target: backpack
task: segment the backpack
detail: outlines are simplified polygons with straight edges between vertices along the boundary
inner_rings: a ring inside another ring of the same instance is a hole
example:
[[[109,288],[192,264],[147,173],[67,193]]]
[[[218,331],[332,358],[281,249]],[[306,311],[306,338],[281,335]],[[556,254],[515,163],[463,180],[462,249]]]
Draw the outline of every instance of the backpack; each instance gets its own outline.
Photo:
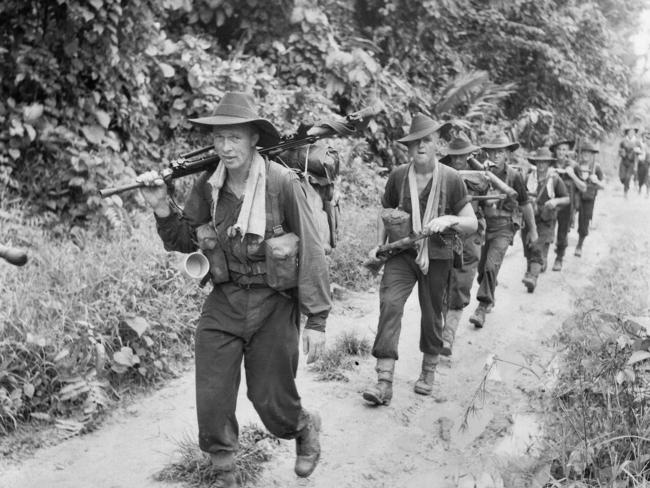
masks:
[[[335,180],[339,174],[340,162],[338,152],[323,144],[316,143],[287,150],[274,157],[276,161],[297,173],[315,219],[321,241],[326,254],[329,254],[336,245],[338,240],[338,229],[340,217],[340,197],[335,188]]]

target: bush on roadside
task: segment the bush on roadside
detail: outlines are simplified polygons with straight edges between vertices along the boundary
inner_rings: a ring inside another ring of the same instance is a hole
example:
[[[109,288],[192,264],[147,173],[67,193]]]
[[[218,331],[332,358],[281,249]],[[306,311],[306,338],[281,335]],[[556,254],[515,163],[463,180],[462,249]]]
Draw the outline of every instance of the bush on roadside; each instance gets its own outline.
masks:
[[[650,277],[645,258],[650,250],[649,242],[636,242],[629,238],[621,241],[626,245],[614,247],[611,257],[595,274],[592,286],[585,291],[583,299],[578,302],[578,311],[564,325],[557,338],[565,352],[551,402],[549,428],[556,458],[551,465],[551,473],[558,486],[569,486],[573,482],[582,482],[586,486],[645,486],[650,477],[650,329],[625,317],[645,314],[650,325],[649,301],[647,293]]]
[[[137,386],[151,385],[176,374],[177,366],[192,356],[194,323],[197,318],[201,292],[196,285],[179,276],[172,255],[164,251],[150,223],[133,227],[133,235],[100,238],[78,228],[64,240],[55,240],[50,233],[32,227],[22,227],[19,232],[9,226],[8,234],[19,234],[22,241],[14,239],[14,243],[29,248],[30,260],[24,268],[15,268],[4,263],[0,264],[0,400],[0,432],[6,432],[19,421],[34,418],[50,420],[60,417],[74,417],[83,423],[90,422],[124,391]]]

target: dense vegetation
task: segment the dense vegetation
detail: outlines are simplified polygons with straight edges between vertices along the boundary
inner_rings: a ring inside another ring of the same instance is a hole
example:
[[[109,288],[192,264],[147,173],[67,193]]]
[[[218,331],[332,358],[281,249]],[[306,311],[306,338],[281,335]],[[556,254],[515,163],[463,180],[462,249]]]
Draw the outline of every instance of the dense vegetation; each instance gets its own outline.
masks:
[[[77,222],[102,213],[111,218],[123,202],[118,197],[103,203],[93,191],[111,182],[133,177],[133,171],[164,162],[195,142],[196,134],[188,131],[187,117],[209,113],[227,89],[252,91],[261,101],[261,110],[288,133],[302,120],[311,120],[335,113],[344,114],[362,106],[373,94],[386,102],[388,110],[368,131],[370,149],[380,164],[391,165],[400,158],[390,141],[402,133],[408,110],[420,110],[441,116],[465,118],[479,134],[492,126],[509,127],[530,147],[542,143],[550,131],[597,136],[617,127],[629,96],[631,57],[625,36],[634,30],[644,0],[513,0],[415,0],[161,0],[59,0],[55,2],[7,0],[0,7],[0,52],[3,68],[0,90],[0,181],[10,190],[37,203],[41,211],[67,215]]]

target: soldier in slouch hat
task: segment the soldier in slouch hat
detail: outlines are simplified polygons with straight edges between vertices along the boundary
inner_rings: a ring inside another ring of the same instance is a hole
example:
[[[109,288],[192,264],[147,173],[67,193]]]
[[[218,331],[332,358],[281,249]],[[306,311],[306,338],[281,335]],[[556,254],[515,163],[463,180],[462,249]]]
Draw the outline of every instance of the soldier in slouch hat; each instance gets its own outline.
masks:
[[[416,283],[421,311],[420,332],[420,349],[423,355],[421,374],[414,386],[416,394],[431,395],[436,367],[443,349],[443,318],[445,297],[453,262],[456,233],[469,234],[476,231],[477,223],[465,186],[458,172],[439,163],[436,154],[440,130],[445,126],[424,115],[418,114],[413,117],[409,133],[397,141],[407,146],[410,160],[409,164],[395,168],[388,178],[381,203],[387,214],[404,216],[401,226],[385,225],[381,215],[378,221],[378,246],[405,237],[411,233],[431,233],[430,237],[418,241],[419,245],[391,257],[386,261],[380,289],[380,318],[372,352],[376,359],[377,383],[363,390],[363,399],[375,405],[388,405],[392,397],[392,386],[395,363],[398,358],[398,343],[405,303]],[[370,259],[376,259],[377,247],[370,251]]]
[[[279,142],[279,134],[271,122],[258,116],[250,98],[242,93],[225,93],[213,116],[191,119],[192,123],[212,129],[214,147],[221,160],[216,170],[200,174],[189,195],[182,215],[170,208],[164,183],[156,173],[146,173],[139,178],[146,184],[143,194],[154,211],[158,230],[166,249],[187,253],[200,249],[208,259],[213,287],[204,304],[197,328],[195,341],[196,395],[200,448],[210,454],[213,466],[220,474],[221,486],[236,487],[235,457],[238,447],[238,425],[235,412],[243,359],[249,396],[265,427],[277,437],[296,440],[295,474],[305,478],[312,473],[320,457],[320,416],[304,409],[295,382],[299,356],[300,312],[308,315],[302,340],[310,362],[314,360],[324,345],[325,324],[331,307],[328,272],[323,246],[303,189],[294,172],[260,155],[256,147],[271,147]],[[292,259],[278,260],[272,250],[283,245]]]

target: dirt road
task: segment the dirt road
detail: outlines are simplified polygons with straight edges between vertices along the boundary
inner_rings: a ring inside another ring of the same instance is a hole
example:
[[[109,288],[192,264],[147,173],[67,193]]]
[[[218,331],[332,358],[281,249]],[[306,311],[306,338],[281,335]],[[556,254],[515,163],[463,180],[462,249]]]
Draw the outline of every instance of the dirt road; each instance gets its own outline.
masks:
[[[416,294],[409,300],[404,317],[393,403],[389,407],[375,408],[364,405],[359,392],[374,380],[373,359],[364,359],[346,383],[317,382],[303,363],[299,372],[299,388],[306,407],[320,411],[324,424],[322,461],[310,480],[298,480],[293,473],[293,442],[282,442],[257,486],[264,487],[447,488],[469,479],[467,473],[485,477],[487,473],[496,474],[510,456],[524,453],[527,447],[527,416],[531,408],[530,396],[539,392],[542,384],[531,372],[501,362],[487,383],[485,405],[470,417],[468,430],[459,431],[463,416],[481,380],[486,359],[493,354],[512,363],[530,364],[539,374],[553,360],[553,348],[547,341],[569,313],[575,292],[585,285],[596,264],[605,257],[620,230],[627,227],[648,240],[650,202],[635,195],[625,202],[617,185],[600,195],[595,216],[596,228],[588,239],[582,259],[572,257],[577,236],[572,233],[564,272],[546,272],[533,296],[527,293],[520,281],[525,268],[519,237],[503,263],[496,305],[483,330],[477,330],[466,321],[476,303],[469,305],[459,331],[454,357],[440,366],[433,397],[421,397],[411,391],[421,363],[418,348],[419,313]],[[19,465],[1,466],[0,484],[2,488],[62,487],[69,488],[132,488],[174,486],[155,482],[151,477],[174,455],[177,439],[195,435],[193,371],[158,392],[118,412],[96,432],[41,450]],[[379,314],[376,293],[354,294],[336,305],[336,312],[329,322],[330,335],[354,328],[371,337]],[[242,388],[237,411],[241,424],[258,420]],[[643,217],[641,225],[624,212],[635,203]],[[513,438],[510,432],[521,430],[523,434]]]

